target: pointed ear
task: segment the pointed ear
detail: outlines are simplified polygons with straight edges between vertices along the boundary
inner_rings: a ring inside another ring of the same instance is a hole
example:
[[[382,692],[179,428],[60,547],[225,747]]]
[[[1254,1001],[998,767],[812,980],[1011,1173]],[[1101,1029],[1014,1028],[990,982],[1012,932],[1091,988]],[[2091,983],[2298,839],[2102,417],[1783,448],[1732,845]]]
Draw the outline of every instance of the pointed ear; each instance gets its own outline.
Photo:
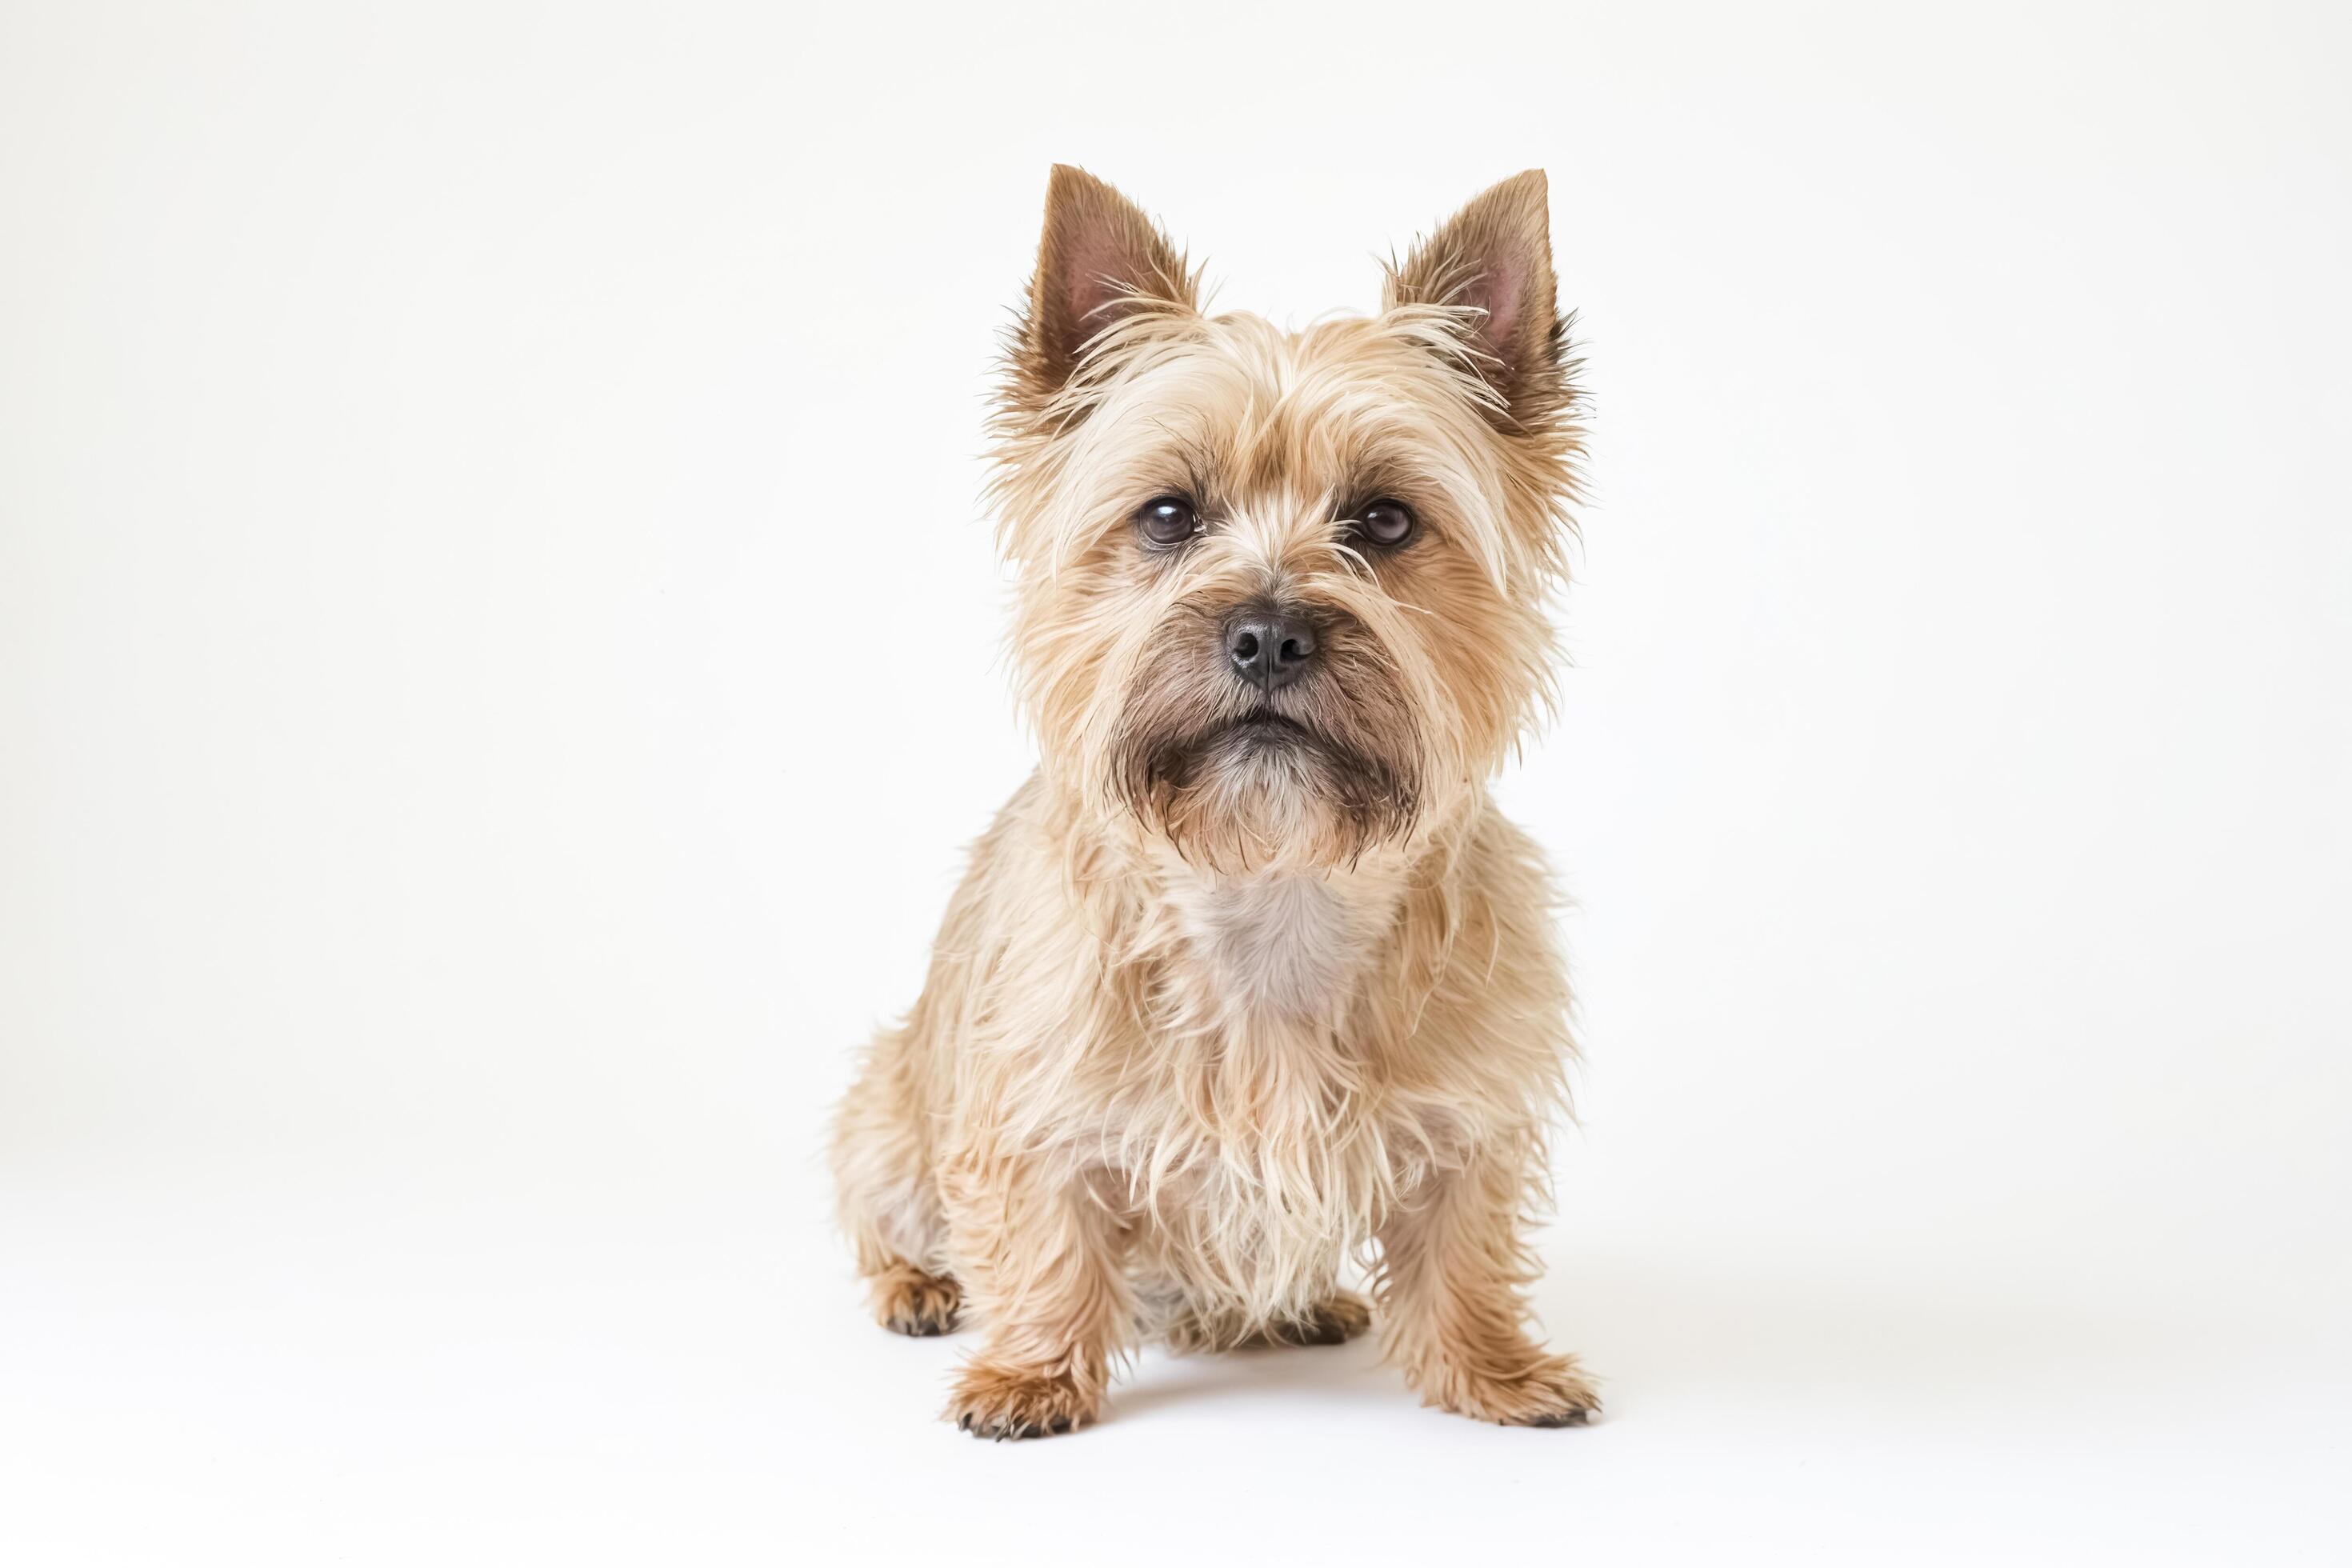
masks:
[[[1056,164],[1050,176],[1043,236],[1014,359],[1023,382],[1033,394],[1048,397],[1066,384],[1091,338],[1139,310],[1171,305],[1188,311],[1197,310],[1196,281],[1183,257],[1136,205],[1109,184],[1072,166]]]
[[[1469,344],[1483,357],[1479,368],[1506,402],[1511,424],[1525,427],[1557,409],[1568,393],[1561,360],[1563,334],[1551,257],[1547,177],[1541,170],[1528,170],[1487,189],[1414,249],[1408,261],[1390,273],[1383,306],[1413,305],[1468,306],[1481,312],[1468,331]]]

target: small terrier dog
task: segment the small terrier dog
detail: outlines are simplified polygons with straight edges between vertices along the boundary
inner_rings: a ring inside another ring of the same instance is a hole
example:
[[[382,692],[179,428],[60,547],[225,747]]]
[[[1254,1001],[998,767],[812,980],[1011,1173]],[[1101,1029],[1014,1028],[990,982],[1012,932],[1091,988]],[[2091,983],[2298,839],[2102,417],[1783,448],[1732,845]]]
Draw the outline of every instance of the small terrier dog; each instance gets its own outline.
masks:
[[[1381,312],[1286,332],[1255,315],[1203,313],[1197,272],[1128,198],[1078,169],[1054,169],[1037,264],[996,406],[993,500],[1018,586],[1011,649],[1043,760],[976,846],[909,1017],[875,1040],[837,1115],[833,1152],[840,1213],[881,1323],[908,1335],[946,1332],[970,1310],[984,1338],[956,1380],[947,1415],[992,1438],[1065,1433],[1098,1416],[1112,1365],[1146,1336],[1188,1350],[1339,1342],[1379,1322],[1386,1353],[1430,1405],[1508,1426],[1583,1425],[1598,1404],[1574,1358],[1548,1352],[1528,1332],[1526,1212],[1544,1190],[1545,1128],[1565,1103],[1569,997],[1538,851],[1491,804],[1488,782],[1547,703],[1552,626],[1581,453],[1580,405],[1554,284],[1545,175],[1529,170],[1483,193],[1388,274]],[[1349,1258],[1366,1268],[1373,1302],[1339,1288]]]

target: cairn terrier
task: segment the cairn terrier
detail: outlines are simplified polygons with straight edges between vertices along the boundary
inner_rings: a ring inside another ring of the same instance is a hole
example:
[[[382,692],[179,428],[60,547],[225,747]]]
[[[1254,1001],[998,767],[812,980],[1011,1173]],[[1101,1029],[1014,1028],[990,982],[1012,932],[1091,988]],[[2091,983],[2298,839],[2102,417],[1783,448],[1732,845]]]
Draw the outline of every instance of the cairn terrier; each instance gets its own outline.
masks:
[[[1203,313],[1197,272],[1128,198],[1082,171],[1055,169],[1027,305],[1013,334],[995,416],[992,498],[1019,586],[1010,647],[1043,761],[981,839],[949,909],[912,1015],[875,1040],[837,1116],[833,1153],[841,1216],[880,1321],[905,1334],[943,1333],[971,1313],[982,1337],[955,1382],[947,1415],[985,1437],[1060,1434],[1098,1417],[1112,1368],[1143,1338],[1190,1350],[1339,1342],[1377,1323],[1386,1354],[1429,1405],[1510,1426],[1579,1426],[1598,1410],[1587,1376],[1528,1333],[1527,1213],[1545,1190],[1545,1131],[1564,1104],[1570,1001],[1539,853],[1491,804],[1488,783],[1547,705],[1554,642],[1547,601],[1561,582],[1581,447],[1580,407],[1551,264],[1546,178],[1531,170],[1488,189],[1388,271],[1381,312],[1286,331],[1255,315]],[[1370,1279],[1370,1302],[1340,1286],[1351,1260]]]

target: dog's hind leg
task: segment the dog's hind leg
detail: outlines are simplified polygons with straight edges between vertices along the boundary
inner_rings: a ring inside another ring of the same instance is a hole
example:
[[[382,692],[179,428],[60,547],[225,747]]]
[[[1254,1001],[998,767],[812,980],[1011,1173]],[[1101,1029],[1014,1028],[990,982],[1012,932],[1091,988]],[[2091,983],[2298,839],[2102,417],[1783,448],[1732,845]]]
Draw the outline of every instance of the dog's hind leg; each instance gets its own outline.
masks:
[[[835,1120],[832,1153],[839,1221],[852,1242],[877,1321],[898,1332],[916,1337],[951,1332],[961,1315],[961,1291],[945,1262],[946,1226],[930,1165],[929,1121],[919,1091],[911,1029],[887,1031],[876,1040]]]

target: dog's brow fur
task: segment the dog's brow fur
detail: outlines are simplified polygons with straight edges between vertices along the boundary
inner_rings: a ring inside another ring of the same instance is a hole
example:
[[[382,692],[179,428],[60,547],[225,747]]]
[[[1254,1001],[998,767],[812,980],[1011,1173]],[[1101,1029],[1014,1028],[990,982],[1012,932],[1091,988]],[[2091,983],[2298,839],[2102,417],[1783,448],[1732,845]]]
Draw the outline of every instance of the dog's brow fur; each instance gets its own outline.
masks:
[[[1560,583],[1582,442],[1573,365],[1555,303],[1543,176],[1530,173],[1489,190],[1389,274],[1381,312],[1286,332],[1255,316],[1202,312],[1196,274],[1143,215],[1100,181],[1058,168],[1027,310],[1009,348],[992,496],[1019,584],[1011,646],[1042,763],[975,848],[912,1014],[877,1040],[838,1117],[834,1151],[842,1216],[885,1323],[925,1333],[976,1314],[987,1337],[960,1379],[950,1414],[992,1436],[1064,1431],[1096,1415],[1112,1364],[1144,1332],[1189,1349],[1344,1337],[1366,1321],[1339,1278],[1352,1258],[1373,1279],[1385,1348],[1431,1403],[1510,1424],[1567,1425],[1596,1407],[1580,1370],[1526,1334],[1524,1213],[1542,1196],[1544,1129],[1564,1107],[1569,1003],[1538,856],[1490,804],[1487,783],[1549,703],[1553,654],[1549,597]],[[1249,684],[1229,666],[1227,623],[1250,605],[1275,605],[1313,631],[1312,664],[1294,685]],[[1200,520],[1190,543],[1148,546],[1131,521],[1146,500],[1180,496]],[[1353,536],[1348,516],[1378,497],[1409,506],[1418,531],[1391,551]]]

